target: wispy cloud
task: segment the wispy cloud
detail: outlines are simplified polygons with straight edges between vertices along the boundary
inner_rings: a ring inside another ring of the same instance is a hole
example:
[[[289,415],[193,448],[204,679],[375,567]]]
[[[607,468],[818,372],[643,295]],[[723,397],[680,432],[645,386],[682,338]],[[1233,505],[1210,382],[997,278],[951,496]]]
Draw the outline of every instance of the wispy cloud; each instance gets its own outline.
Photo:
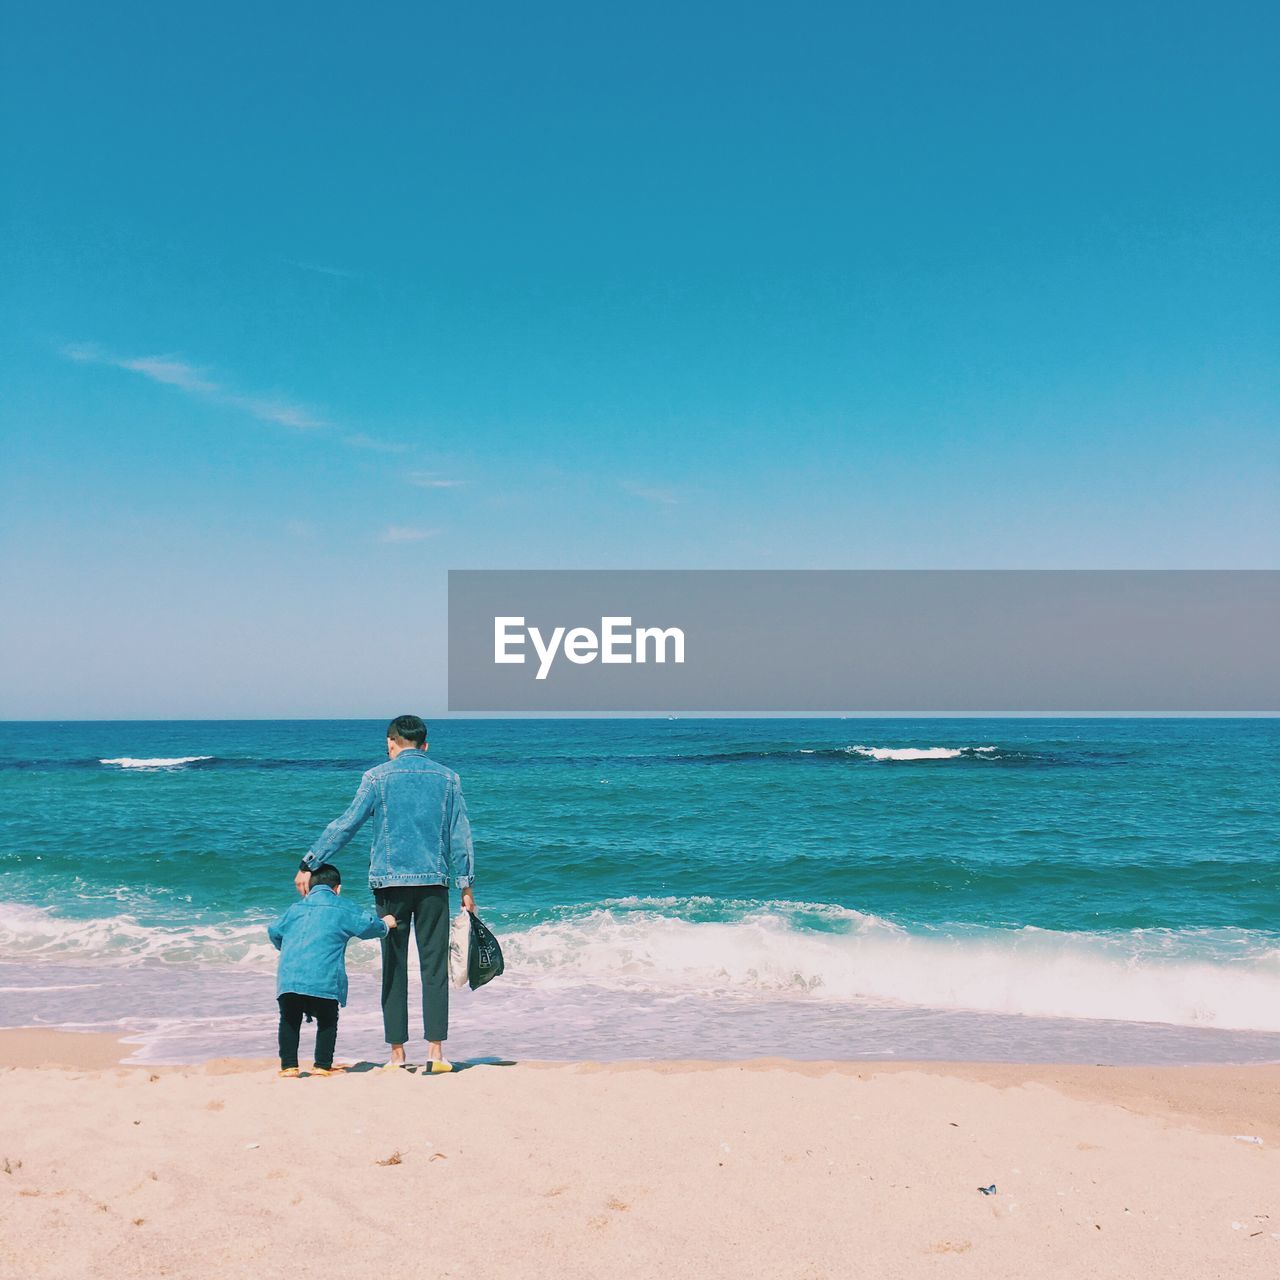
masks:
[[[316,416],[306,407],[273,397],[228,395],[223,398],[225,403],[242,409],[260,420],[300,429],[310,429],[327,425],[323,420]]]
[[[103,360],[99,362],[114,364],[118,367],[139,373],[155,381],[198,394],[217,395],[221,389],[203,375],[203,371],[172,357],[144,357],[135,359]],[[73,358],[84,359],[80,354]]]
[[[434,537],[439,533],[439,529],[426,529],[398,526],[392,526],[385,530],[381,536],[380,541],[393,544],[418,542]]]
[[[291,259],[282,259],[285,264],[304,271],[343,279],[356,280],[363,279],[359,272],[349,270],[311,262]]]
[[[268,394],[243,393],[211,379],[206,370],[176,356],[168,355],[137,357],[121,357],[110,354],[95,346],[82,344],[64,347],[64,355],[73,361],[117,368],[138,374],[150,380],[244,412],[259,420],[298,429],[310,429],[327,425],[311,409],[281,397]]]
[[[345,437],[344,441],[349,447],[390,454],[401,454],[409,452],[412,446],[401,443],[382,440],[365,434],[358,433]]]
[[[466,482],[462,480],[445,477],[436,472],[422,471],[415,471],[407,474],[406,478],[410,484],[423,488],[432,489],[449,489],[463,486]]]
[[[678,504],[680,500],[679,495],[674,489],[648,486],[629,482],[623,482],[622,487],[625,491],[637,498],[655,505],[666,506],[673,506]]]

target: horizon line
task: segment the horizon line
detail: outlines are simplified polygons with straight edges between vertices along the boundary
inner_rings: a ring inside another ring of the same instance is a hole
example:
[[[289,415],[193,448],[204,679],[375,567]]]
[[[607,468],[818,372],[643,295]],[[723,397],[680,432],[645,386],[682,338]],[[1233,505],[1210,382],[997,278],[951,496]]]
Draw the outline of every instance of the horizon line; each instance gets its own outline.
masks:
[[[944,720],[1105,720],[1268,720],[1280,718],[1279,710],[1250,711],[1187,711],[1165,712],[1082,711],[1063,712],[1043,711],[1029,712],[992,711],[940,712],[935,711],[794,713],[790,712],[692,712],[674,713],[630,712],[576,712],[554,713],[513,712],[427,713],[423,720],[468,722],[505,721],[641,720],[664,722],[674,720]],[[75,719],[67,717],[0,719],[0,725],[28,725],[228,723],[379,723],[388,716],[312,716],[238,716],[92,717]]]

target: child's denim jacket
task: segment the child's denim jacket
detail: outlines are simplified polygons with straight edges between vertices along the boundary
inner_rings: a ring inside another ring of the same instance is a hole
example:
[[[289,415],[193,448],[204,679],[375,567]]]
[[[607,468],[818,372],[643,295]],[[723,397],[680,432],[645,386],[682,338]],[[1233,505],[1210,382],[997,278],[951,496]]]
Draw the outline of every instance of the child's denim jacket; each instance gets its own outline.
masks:
[[[348,981],[345,966],[345,946],[351,938],[372,939],[387,936],[388,928],[380,918],[353,903],[345,901],[328,886],[316,886],[304,897],[290,907],[281,918],[268,927],[269,938],[281,953],[278,968],[277,994],[294,993],[335,1000],[345,1006],[348,994]]]

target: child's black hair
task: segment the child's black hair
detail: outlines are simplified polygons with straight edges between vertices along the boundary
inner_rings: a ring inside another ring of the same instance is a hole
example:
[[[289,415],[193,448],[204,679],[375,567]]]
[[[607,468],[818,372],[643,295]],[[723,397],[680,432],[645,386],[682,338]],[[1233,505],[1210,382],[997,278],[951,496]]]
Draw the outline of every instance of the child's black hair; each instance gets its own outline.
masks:
[[[341,875],[339,869],[333,864],[325,863],[315,868],[311,874],[311,887],[323,886],[336,889],[341,885]]]

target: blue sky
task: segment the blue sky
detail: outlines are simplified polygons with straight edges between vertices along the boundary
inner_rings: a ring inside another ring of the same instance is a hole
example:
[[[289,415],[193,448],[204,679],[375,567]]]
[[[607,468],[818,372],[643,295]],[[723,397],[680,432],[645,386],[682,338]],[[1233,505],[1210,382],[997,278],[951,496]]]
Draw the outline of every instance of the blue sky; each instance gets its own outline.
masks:
[[[6,120],[0,302],[2,599],[0,717],[367,715],[444,705],[444,584],[449,567],[1274,567],[1280,550],[1276,115],[1273,6],[975,4],[401,6],[363,13],[332,5],[70,5],[53,2],[8,18],[0,67]]]

